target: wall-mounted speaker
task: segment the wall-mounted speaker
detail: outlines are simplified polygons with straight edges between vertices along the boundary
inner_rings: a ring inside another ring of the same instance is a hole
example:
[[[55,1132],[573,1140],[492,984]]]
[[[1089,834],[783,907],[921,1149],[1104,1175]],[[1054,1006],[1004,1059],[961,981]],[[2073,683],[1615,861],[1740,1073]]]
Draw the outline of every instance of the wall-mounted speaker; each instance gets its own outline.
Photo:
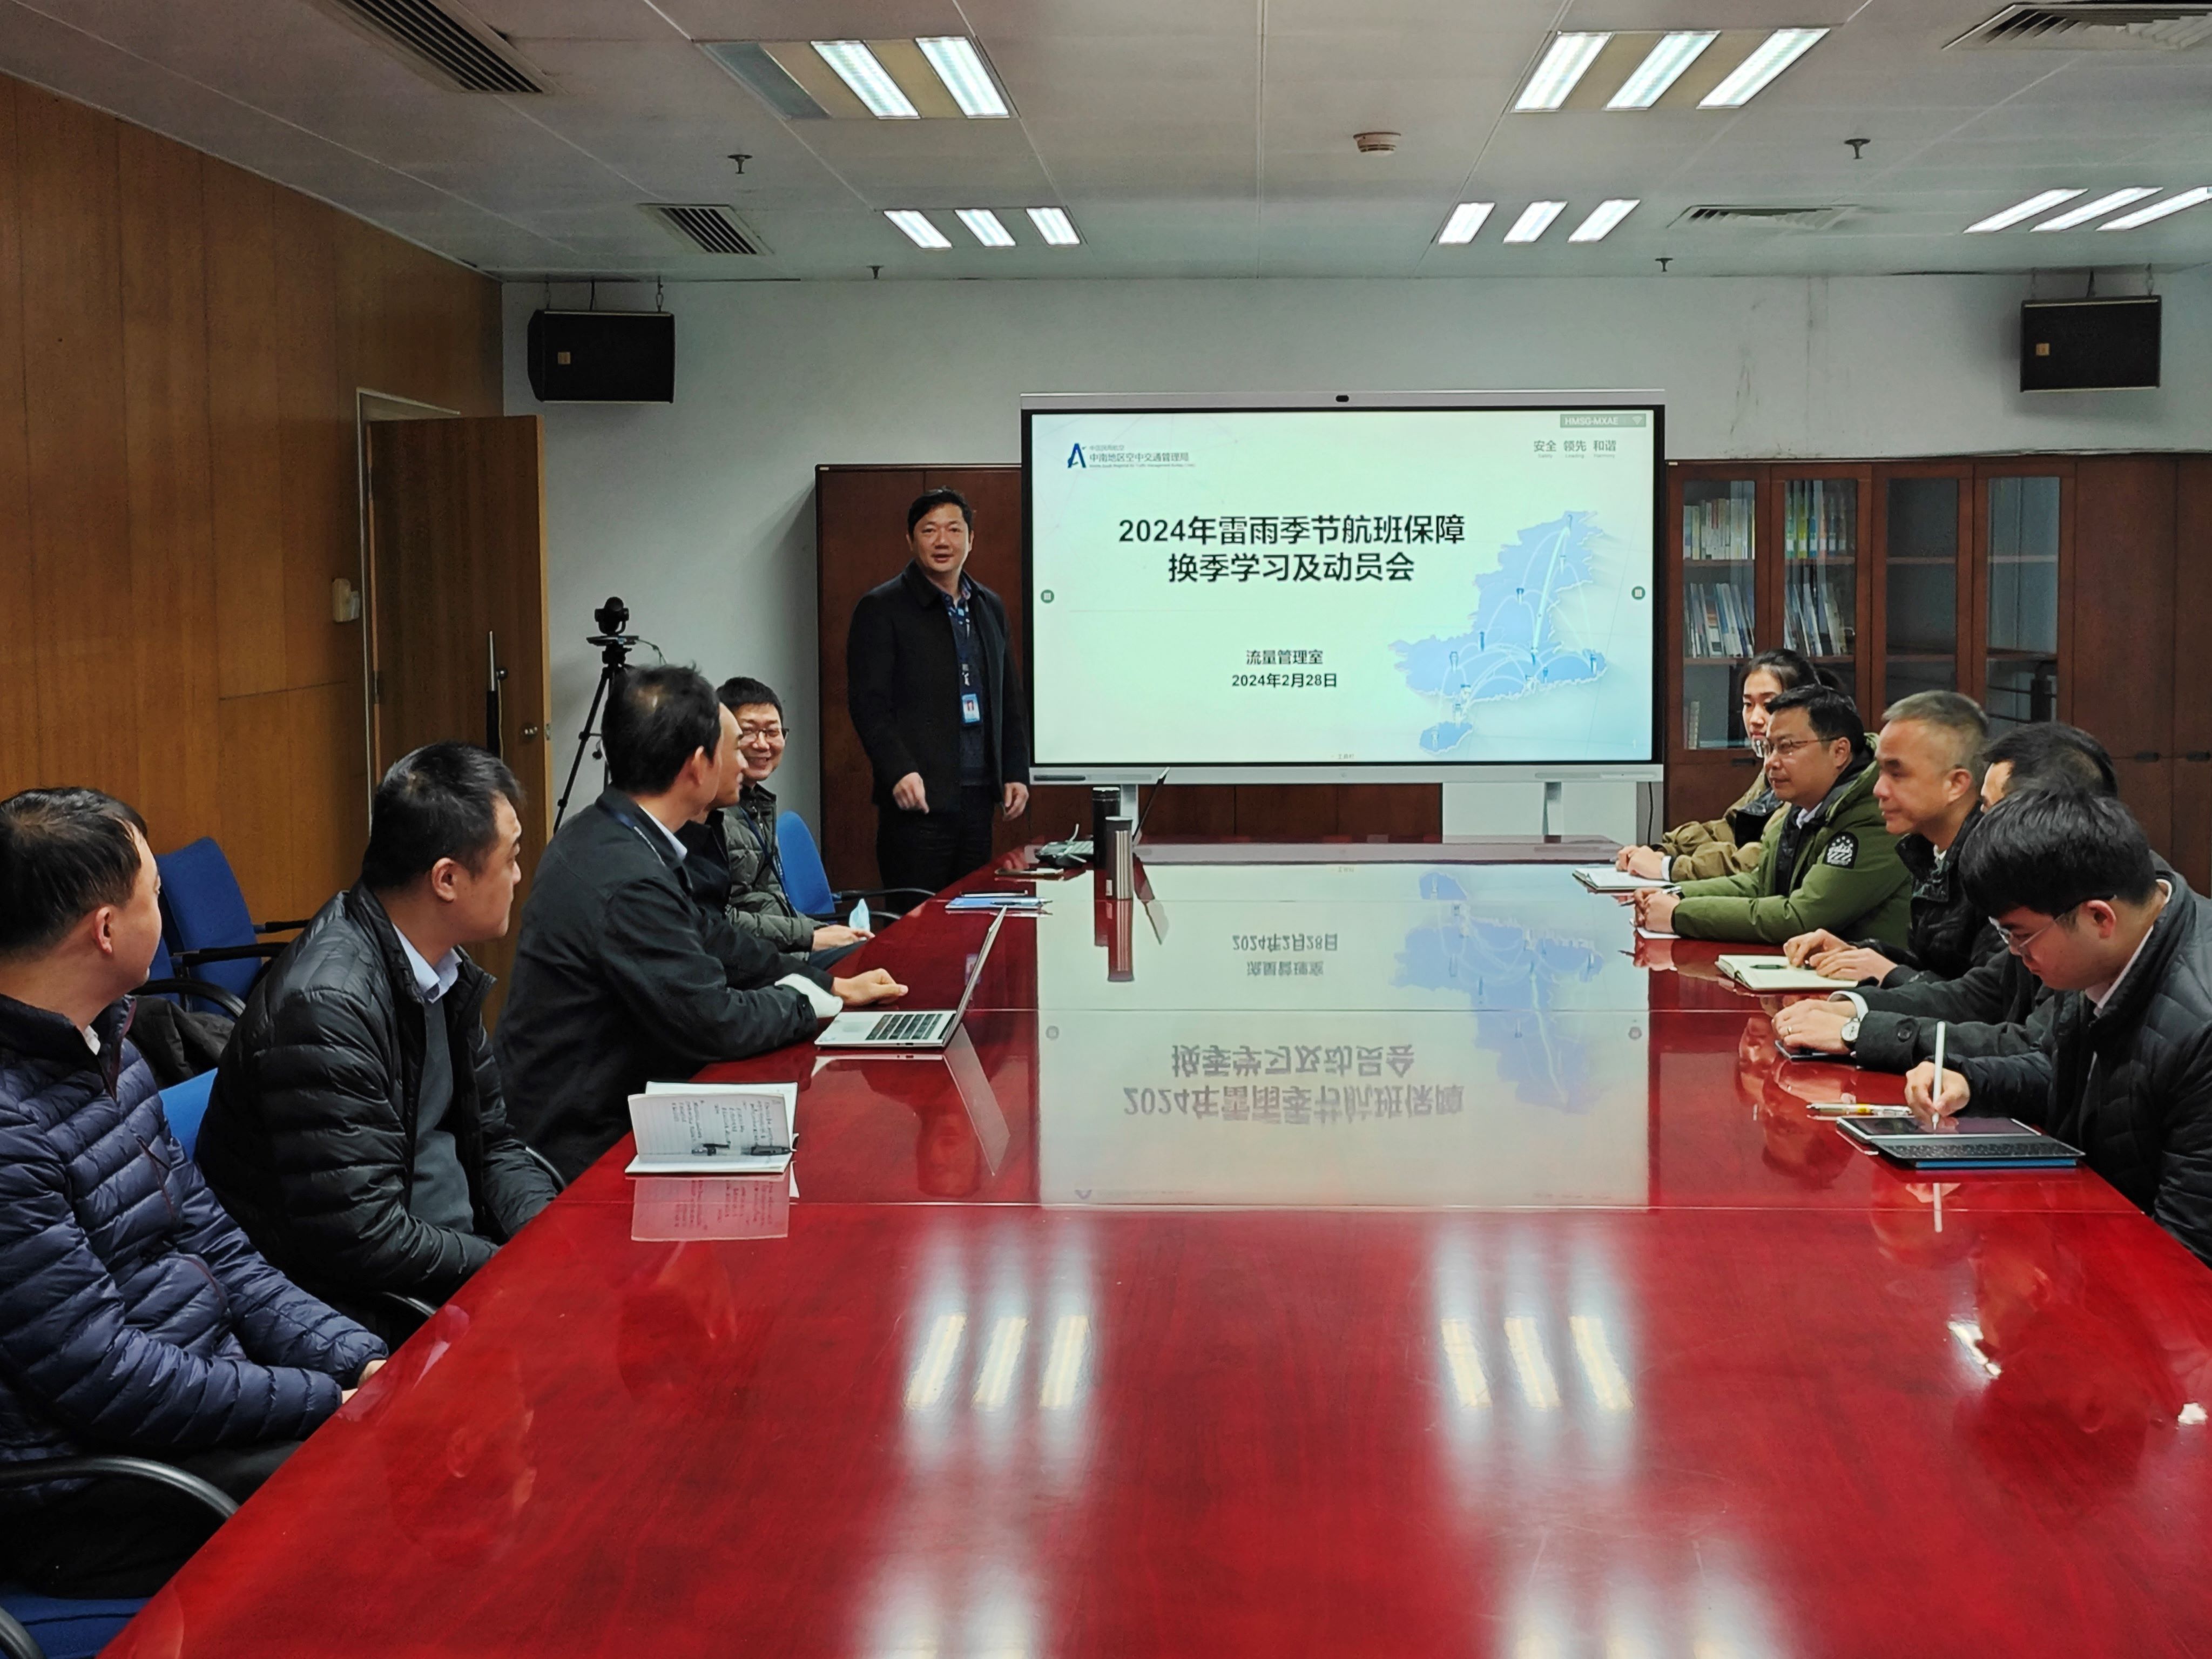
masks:
[[[2160,383],[2161,299],[2156,295],[2054,301],[2029,301],[2021,306],[2021,392],[2157,388]]]
[[[674,385],[674,317],[665,313],[584,312],[540,310],[531,316],[526,337],[526,366],[530,384],[538,401],[548,403],[672,403]]]

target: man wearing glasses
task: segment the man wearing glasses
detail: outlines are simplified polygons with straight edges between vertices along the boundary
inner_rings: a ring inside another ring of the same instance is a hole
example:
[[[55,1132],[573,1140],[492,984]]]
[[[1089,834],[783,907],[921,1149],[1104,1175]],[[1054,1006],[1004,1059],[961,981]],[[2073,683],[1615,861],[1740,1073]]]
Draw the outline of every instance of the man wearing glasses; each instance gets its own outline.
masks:
[[[849,956],[872,934],[842,925],[823,924],[797,910],[786,893],[777,839],[778,802],[765,783],[781,763],[789,737],[780,698],[772,688],[757,679],[736,676],[718,687],[718,699],[737,721],[737,757],[741,774],[704,824],[690,827],[712,841],[709,860],[727,871],[726,889],[714,895],[737,930],[755,935],[783,953],[806,957],[814,968],[827,969]]]
[[[1775,1036],[1790,1048],[1847,1056],[1852,1065],[1899,1073],[1932,1055],[1939,1022],[1947,1027],[1948,1054],[1954,1058],[2025,1052],[2035,1046],[2048,1010],[2045,990],[1974,907],[1954,870],[1951,886],[1978,926],[1975,963],[1954,977],[1929,975],[1837,993],[1826,1001],[1801,999],[1787,1004],[1774,1018]],[[1994,738],[1984,749],[1981,800],[1985,812],[2024,791],[2057,787],[2116,799],[2116,776],[2108,755],[2098,739],[2076,727],[2049,722],[2014,727]]]
[[[1783,805],[1766,823],[1759,866],[1753,872],[1684,884],[1677,890],[1646,890],[1637,896],[1638,922],[1647,928],[1686,937],[1778,944],[1818,929],[1903,953],[1908,929],[1911,879],[1873,792],[1878,776],[1859,713],[1849,696],[1825,686],[1801,686],[1770,704],[1766,775]]]
[[[2055,994],[2047,1033],[2030,1053],[1972,1058],[1943,1073],[1940,1099],[1932,1063],[1922,1063],[1906,1075],[1906,1102],[1925,1118],[1946,1117],[1970,1106],[1975,1115],[2019,1117],[2083,1150],[2090,1166],[2201,1258],[2212,1263],[2212,905],[2170,871],[2161,876],[2140,825],[2118,801],[2067,789],[2024,793],[1993,810],[1961,854],[1960,877],[1968,893],[2030,971]]]

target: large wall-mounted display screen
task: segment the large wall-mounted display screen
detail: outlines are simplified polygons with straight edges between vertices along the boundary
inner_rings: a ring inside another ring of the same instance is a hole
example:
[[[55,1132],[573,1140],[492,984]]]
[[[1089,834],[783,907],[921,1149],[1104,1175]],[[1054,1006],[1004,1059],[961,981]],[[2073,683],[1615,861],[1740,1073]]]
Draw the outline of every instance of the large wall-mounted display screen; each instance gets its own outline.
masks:
[[[1611,402],[1596,394],[1535,394],[1515,405],[1240,408],[1072,408],[1035,398],[1024,407],[1030,619],[1037,763],[1042,768],[1199,767],[1416,769],[1472,763],[1650,763],[1656,759],[1656,540],[1662,411],[1657,402]]]

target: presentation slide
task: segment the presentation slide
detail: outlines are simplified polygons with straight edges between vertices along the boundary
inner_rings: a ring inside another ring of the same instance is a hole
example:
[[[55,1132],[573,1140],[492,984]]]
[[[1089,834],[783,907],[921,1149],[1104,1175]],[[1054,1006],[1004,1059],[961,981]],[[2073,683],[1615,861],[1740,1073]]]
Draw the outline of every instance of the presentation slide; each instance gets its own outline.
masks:
[[[1659,452],[1656,408],[1540,408],[1028,412],[1031,628],[1036,762],[1048,767],[1420,764],[1545,762],[1649,763],[1654,759],[1654,506]]]

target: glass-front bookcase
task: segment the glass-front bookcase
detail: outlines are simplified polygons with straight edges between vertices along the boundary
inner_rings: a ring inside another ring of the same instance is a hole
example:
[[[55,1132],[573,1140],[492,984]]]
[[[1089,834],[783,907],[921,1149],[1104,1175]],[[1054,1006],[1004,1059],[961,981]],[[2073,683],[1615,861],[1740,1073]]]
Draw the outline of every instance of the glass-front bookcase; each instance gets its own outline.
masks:
[[[1747,659],[1778,644],[1801,651],[1856,701],[1870,732],[1888,704],[1919,690],[1954,690],[1984,702],[1995,726],[2060,718],[2075,465],[2064,457],[1867,463],[1682,463],[1669,465],[1668,536],[1677,582],[1668,621],[1669,682],[1666,750],[1670,822],[1717,816],[1748,787],[1756,761],[1746,742],[1738,705]]]

